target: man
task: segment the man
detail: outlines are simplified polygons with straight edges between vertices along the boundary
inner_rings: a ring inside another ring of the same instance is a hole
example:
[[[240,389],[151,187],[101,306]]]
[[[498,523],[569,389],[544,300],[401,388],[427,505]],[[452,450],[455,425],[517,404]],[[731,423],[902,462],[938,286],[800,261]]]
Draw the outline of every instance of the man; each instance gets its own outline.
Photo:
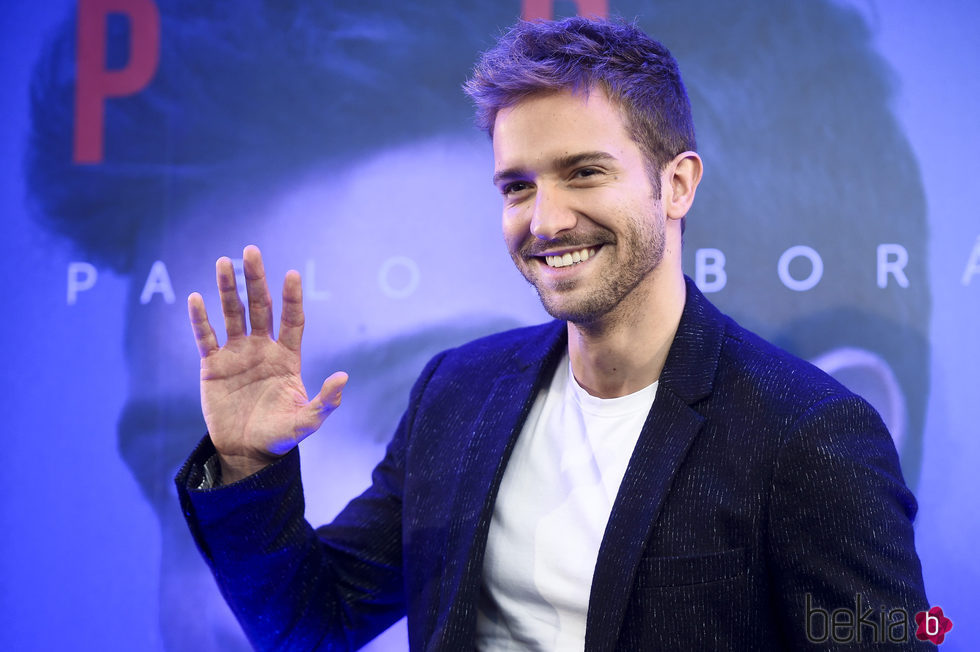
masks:
[[[556,23],[521,23],[484,56],[467,88],[493,141],[495,182],[504,199],[504,238],[516,265],[557,322],[485,338],[434,357],[412,389],[409,405],[369,488],[328,525],[314,531],[305,520],[296,446],[339,405],[347,374],[333,373],[309,401],[300,378],[300,344],[304,322],[299,274],[286,274],[279,339],[273,341],[271,302],[260,253],[252,246],[244,251],[250,334],[229,259],[218,260],[217,276],[228,341],[220,348],[198,293],[189,298],[189,314],[202,358],[202,403],[209,433],[177,477],[182,503],[198,543],[252,642],[264,649],[342,648],[361,645],[407,612],[412,649],[720,649],[800,647],[829,633],[821,614],[861,603],[896,618],[927,608],[911,527],[916,505],[903,481],[892,441],[873,408],[822,373],[743,330],[712,307],[681,272],[681,234],[702,174],[687,98],[674,59],[662,46],[629,25],[570,19]],[[859,642],[874,643],[871,630],[855,626]]]

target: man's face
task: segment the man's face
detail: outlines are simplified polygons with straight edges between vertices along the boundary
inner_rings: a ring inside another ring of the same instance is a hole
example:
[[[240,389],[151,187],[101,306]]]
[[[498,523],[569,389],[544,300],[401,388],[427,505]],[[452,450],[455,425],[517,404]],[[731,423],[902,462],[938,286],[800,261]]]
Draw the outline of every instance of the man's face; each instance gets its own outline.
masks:
[[[525,278],[536,288],[544,307],[554,317],[577,323],[593,323],[616,309],[625,311],[643,295],[664,255],[666,219],[657,190],[649,177],[643,153],[627,132],[619,109],[598,89],[588,94],[565,92],[536,95],[497,113],[493,141],[495,164],[494,182],[503,196],[503,234],[513,261]]]

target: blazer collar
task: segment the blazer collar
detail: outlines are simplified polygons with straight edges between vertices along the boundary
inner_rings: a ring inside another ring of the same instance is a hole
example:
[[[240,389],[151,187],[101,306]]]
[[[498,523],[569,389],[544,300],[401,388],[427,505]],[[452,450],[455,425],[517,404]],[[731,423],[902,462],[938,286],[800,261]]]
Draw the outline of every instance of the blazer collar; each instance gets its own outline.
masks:
[[[725,326],[724,317],[701,294],[690,279],[686,279],[687,293],[684,310],[660,378],[656,397],[638,439],[614,502],[599,550],[590,596],[585,645],[586,652],[607,652],[615,649],[627,607],[631,598],[637,568],[674,477],[705,420],[692,405],[710,394],[718,367]]]
[[[687,291],[685,305],[680,322],[660,377],[660,387],[669,391],[690,406],[711,393],[718,368],[727,318],[705,298],[690,278],[685,277]]]
[[[518,372],[524,372],[535,367],[538,373],[550,372],[559,359],[565,352],[567,348],[567,323],[562,320],[555,320],[542,325],[535,337],[529,338],[515,353],[514,358]]]
[[[471,649],[474,641],[484,556],[494,504],[508,459],[541,385],[550,378],[563,350],[566,339],[565,322],[556,321],[530,331],[535,334],[515,350],[513,372],[499,376],[492,381],[470,433],[466,451],[457,473],[458,487],[450,518],[447,549],[453,551],[444,565],[436,626],[427,649],[445,651]]]

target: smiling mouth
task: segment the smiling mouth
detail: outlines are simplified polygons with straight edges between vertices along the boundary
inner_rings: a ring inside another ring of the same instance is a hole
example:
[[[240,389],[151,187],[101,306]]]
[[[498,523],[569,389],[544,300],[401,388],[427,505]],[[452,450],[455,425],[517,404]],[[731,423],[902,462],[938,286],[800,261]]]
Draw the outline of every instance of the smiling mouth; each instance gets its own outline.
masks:
[[[587,261],[590,258],[596,255],[597,248],[591,247],[556,255],[548,255],[542,256],[549,267],[556,268],[566,267]]]

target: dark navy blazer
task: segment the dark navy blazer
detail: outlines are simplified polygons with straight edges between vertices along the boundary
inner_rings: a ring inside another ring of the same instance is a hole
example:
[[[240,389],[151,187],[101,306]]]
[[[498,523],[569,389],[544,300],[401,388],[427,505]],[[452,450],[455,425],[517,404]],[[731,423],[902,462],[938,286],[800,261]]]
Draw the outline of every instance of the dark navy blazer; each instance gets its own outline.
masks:
[[[586,650],[727,649],[801,649],[813,640],[861,636],[863,647],[905,635],[915,645],[914,613],[928,607],[913,539],[914,498],[905,486],[892,440],[874,409],[824,373],[751,334],[717,311],[688,280],[687,301],[653,401],[613,506],[598,555],[587,617]],[[305,521],[298,453],[293,451],[259,473],[229,486],[200,491],[204,463],[215,451],[206,437],[176,478],[182,505],[198,544],[251,641],[260,649],[343,649],[359,646],[407,613],[411,650],[473,650],[484,553],[494,501],[510,453],[538,389],[551,375],[566,346],[565,323],[555,322],[494,335],[439,354],[427,365],[411,392],[409,405],[368,490],[351,502],[333,523],[315,530]],[[851,629],[827,630],[834,609],[854,611]]]

